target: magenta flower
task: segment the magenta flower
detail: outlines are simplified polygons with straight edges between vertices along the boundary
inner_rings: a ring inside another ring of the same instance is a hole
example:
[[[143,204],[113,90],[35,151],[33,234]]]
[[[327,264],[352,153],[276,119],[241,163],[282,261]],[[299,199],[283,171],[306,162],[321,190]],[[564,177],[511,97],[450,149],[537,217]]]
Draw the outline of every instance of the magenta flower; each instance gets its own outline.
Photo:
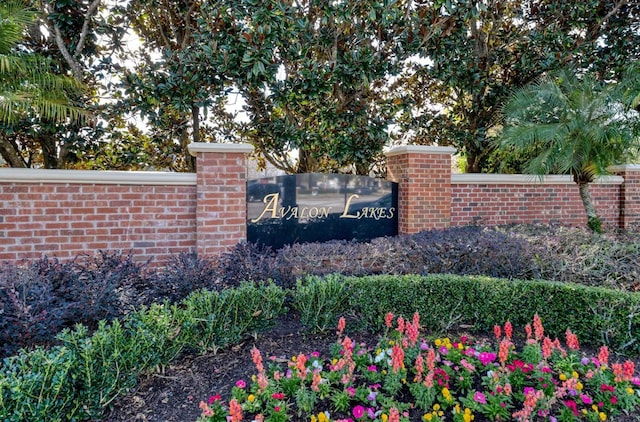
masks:
[[[495,361],[496,359],[496,355],[495,353],[487,352],[481,352],[478,357],[478,358],[483,365],[486,366]]]
[[[352,413],[355,418],[358,419],[362,418],[364,416],[365,412],[364,406],[358,405],[352,409]]]
[[[377,368],[376,365],[371,365],[367,367],[367,370],[371,372],[377,372]]]
[[[246,387],[246,383],[243,379],[236,381],[235,386],[241,389],[247,388]]]
[[[581,394],[580,397],[582,401],[585,405],[589,405],[592,404],[592,400],[589,396],[585,394]]]
[[[481,392],[476,391],[474,394],[473,399],[478,403],[482,404],[486,404],[486,399],[485,395]]]

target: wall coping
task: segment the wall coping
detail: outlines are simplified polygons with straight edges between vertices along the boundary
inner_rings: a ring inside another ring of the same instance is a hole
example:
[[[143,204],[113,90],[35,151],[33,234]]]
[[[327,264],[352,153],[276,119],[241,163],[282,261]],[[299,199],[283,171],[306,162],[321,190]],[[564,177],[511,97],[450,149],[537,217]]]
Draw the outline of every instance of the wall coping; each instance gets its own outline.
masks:
[[[451,174],[451,184],[575,184],[571,175],[548,175],[541,178],[535,175],[517,174],[512,174],[508,175],[502,174],[492,174],[467,173],[463,174]],[[624,178],[620,176],[601,176],[594,181],[595,184],[620,184],[624,183]]]
[[[606,169],[610,172],[617,172],[632,171],[636,171],[640,172],[640,164],[626,164],[622,165],[618,165],[609,167]]]
[[[193,173],[154,172],[136,171],[98,171],[76,170],[42,169],[0,168],[0,183],[59,183],[82,184],[117,184],[140,185],[197,185],[197,175]]]
[[[412,153],[413,154],[454,154],[457,150],[452,147],[434,146],[412,145],[404,145],[395,147],[388,151],[384,153],[386,157],[391,157],[399,155]]]
[[[200,142],[196,143],[195,142],[188,145],[188,150],[192,156],[196,156],[198,152],[207,153],[252,153],[254,149],[253,145],[245,143],[234,144],[228,143],[204,143]]]

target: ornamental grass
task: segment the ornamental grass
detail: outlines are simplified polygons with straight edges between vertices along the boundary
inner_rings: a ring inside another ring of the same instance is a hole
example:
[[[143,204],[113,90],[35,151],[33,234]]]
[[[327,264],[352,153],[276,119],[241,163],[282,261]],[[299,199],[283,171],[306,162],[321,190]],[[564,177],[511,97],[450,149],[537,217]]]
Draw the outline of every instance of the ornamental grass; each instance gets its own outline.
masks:
[[[494,327],[495,340],[476,343],[464,335],[454,340],[447,337],[428,340],[420,335],[420,316],[416,312],[410,320],[388,313],[385,319],[385,331],[376,347],[354,342],[344,333],[345,321],[342,317],[338,325],[338,339],[329,356],[325,357],[316,352],[294,356],[286,362],[273,357],[265,359],[255,347],[251,353],[256,372],[249,382],[238,380],[227,403],[217,394],[200,403],[202,413],[199,422],[224,421],[308,421],[312,422],[367,421],[397,422],[402,421],[550,421],[555,422],[616,420],[617,416],[633,414],[640,405],[640,380],[633,361],[610,362],[608,347],[602,346],[596,356],[588,356],[581,351],[578,337],[567,329],[564,344],[545,335],[543,324],[538,316],[525,327],[526,339],[518,349],[514,344],[512,323]]]

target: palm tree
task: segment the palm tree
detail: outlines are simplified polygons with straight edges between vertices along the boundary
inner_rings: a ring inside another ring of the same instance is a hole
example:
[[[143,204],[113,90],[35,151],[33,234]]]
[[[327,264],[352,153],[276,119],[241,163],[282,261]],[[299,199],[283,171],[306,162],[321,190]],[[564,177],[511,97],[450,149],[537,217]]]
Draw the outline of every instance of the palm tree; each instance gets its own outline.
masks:
[[[526,154],[529,158],[525,166],[526,173],[542,176],[554,173],[571,174],[579,188],[580,196],[586,212],[589,227],[595,231],[601,231],[601,224],[591,199],[589,185],[596,177],[607,173],[607,167],[619,163],[630,155],[631,150],[639,147],[638,138],[634,132],[638,119],[637,113],[626,106],[622,99],[618,86],[599,82],[590,75],[579,76],[574,72],[565,70],[545,77],[536,82],[514,92],[502,109],[503,129],[497,140],[498,148]]]
[[[70,119],[75,120],[81,119],[85,113],[81,109],[72,105],[70,99],[70,94],[77,94],[83,87],[73,78],[53,73],[53,65],[46,57],[22,51],[17,51],[16,47],[23,38],[25,29],[35,20],[35,12],[27,7],[24,1],[11,0],[0,4],[0,123],[9,124],[16,121],[28,112],[40,118],[60,122]]]

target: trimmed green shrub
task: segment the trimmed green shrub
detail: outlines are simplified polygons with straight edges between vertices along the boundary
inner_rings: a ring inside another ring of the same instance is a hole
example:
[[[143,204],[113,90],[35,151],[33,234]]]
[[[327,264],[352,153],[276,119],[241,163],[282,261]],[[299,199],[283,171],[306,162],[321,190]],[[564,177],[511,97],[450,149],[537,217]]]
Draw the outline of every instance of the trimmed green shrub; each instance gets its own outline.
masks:
[[[536,313],[541,317],[550,336],[562,337],[568,327],[578,336],[583,343],[592,345],[607,344],[620,353],[640,355],[640,294],[566,283],[498,279],[479,276],[432,275],[424,276],[397,276],[342,277],[348,300],[332,312],[336,314],[353,314],[362,328],[371,329],[380,326],[386,313],[390,311],[408,317],[418,310],[421,316],[421,325],[436,332],[463,325],[477,332],[490,331],[495,324],[501,324],[508,320],[517,326],[525,326]],[[308,284],[322,284],[318,279],[311,279]],[[333,277],[328,283],[335,283],[337,278]],[[314,289],[323,289],[318,285]]]
[[[315,276],[310,276],[302,280],[298,279],[296,289],[292,292],[293,298],[293,307],[300,313],[302,324],[309,329],[323,331],[330,327],[335,327],[338,320],[348,301],[346,294],[347,289],[342,277],[335,275],[329,275],[325,279]]]
[[[284,306],[286,291],[273,284],[258,285],[243,283],[236,289],[229,289],[221,292],[197,291],[188,296],[182,303],[180,307],[174,307],[174,315],[180,315],[181,325],[181,331],[175,339],[186,347],[201,353],[209,351],[214,351],[219,348],[238,341],[247,333],[260,330],[268,327],[273,319],[285,310]]]

